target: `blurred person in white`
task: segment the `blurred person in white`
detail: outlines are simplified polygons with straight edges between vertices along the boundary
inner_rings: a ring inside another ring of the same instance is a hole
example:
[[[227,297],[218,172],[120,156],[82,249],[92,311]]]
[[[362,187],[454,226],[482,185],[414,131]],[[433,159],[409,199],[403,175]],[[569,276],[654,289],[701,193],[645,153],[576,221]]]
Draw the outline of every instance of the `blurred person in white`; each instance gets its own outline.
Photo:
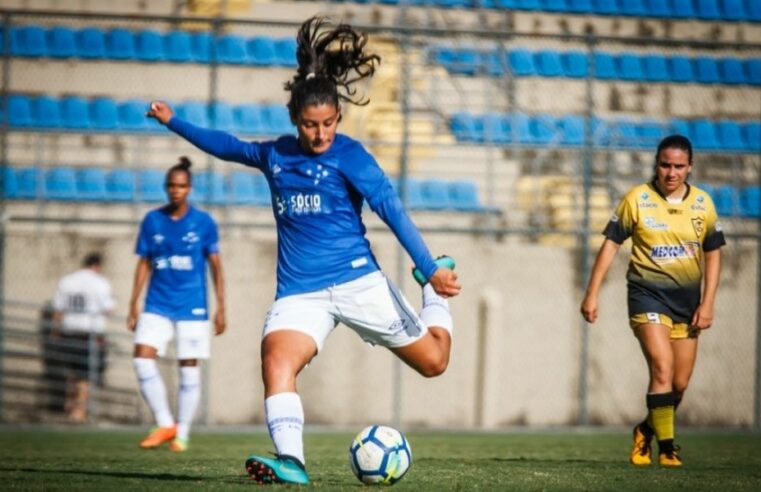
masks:
[[[53,301],[54,319],[53,339],[61,365],[67,372],[65,409],[70,419],[75,422],[86,422],[88,415],[88,405],[91,381],[95,376],[99,381],[105,368],[105,353],[106,345],[105,334],[108,316],[114,311],[115,304],[110,283],[101,273],[102,263],[102,254],[93,252],[85,256],[82,268],[61,278]]]

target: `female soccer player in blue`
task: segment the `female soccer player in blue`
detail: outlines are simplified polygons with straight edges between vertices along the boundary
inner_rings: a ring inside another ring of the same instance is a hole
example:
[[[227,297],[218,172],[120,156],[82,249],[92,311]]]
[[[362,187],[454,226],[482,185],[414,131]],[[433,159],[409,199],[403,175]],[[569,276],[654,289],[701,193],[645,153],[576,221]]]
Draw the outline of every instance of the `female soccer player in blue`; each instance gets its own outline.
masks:
[[[139,445],[145,449],[155,448],[171,440],[170,450],[180,452],[187,450],[191,424],[200,397],[201,379],[198,359],[208,359],[210,354],[210,330],[206,283],[206,264],[209,264],[215,289],[217,309],[214,319],[215,334],[220,335],[225,329],[223,273],[218,248],[217,226],[210,215],[190,205],[187,199],[191,190],[192,180],[189,160],[183,156],[178,164],[170,168],[166,175],[165,185],[169,203],[162,207],[148,212],[142,222],[135,250],[139,257],[136,268],[127,322],[129,330],[135,331],[134,366],[142,394],[152,411],[158,425]],[[180,385],[177,403],[177,422],[171,413],[164,384],[155,359],[165,353],[167,345],[174,335],[177,341],[176,353],[180,364]],[[149,276],[150,280],[143,312],[138,316],[138,299]]]
[[[350,327],[368,342],[386,347],[426,378],[444,373],[449,361],[452,319],[446,298],[460,293],[452,258],[433,259],[420,234],[404,210],[396,192],[373,157],[357,141],[336,132],[341,116],[340,100],[355,104],[353,82],[372,75],[380,57],[365,53],[366,37],[345,24],[326,30],[326,21],[312,17],[301,26],[297,36],[298,73],[285,87],[290,93],[289,112],[298,134],[264,142],[244,142],[224,132],[199,128],[177,118],[166,104],[154,101],[148,114],[201,149],[221,159],[238,162],[262,170],[269,184],[278,235],[277,289],[275,301],[266,317],[261,348],[266,420],[277,454],[275,459],[254,455],[247,460],[246,469],[256,482],[308,483],[302,441],[304,416],[295,378],[317,353],[339,321]],[[382,274],[369,246],[361,219],[363,199],[387,224],[414,261],[417,275],[423,284],[423,310],[418,316],[391,282]]]

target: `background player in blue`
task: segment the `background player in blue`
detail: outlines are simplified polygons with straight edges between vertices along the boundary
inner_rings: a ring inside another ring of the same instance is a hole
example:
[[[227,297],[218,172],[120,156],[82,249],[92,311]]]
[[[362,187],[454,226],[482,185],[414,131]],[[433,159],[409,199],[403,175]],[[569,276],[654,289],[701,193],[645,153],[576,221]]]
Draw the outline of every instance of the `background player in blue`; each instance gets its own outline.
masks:
[[[354,330],[366,341],[387,347],[412,368],[428,378],[442,374],[448,365],[451,342],[452,319],[446,297],[457,295],[460,290],[451,257],[434,260],[383,171],[360,143],[336,131],[342,115],[339,101],[367,104],[354,98],[353,82],[372,75],[380,57],[365,53],[366,36],[343,24],[327,30],[325,20],[312,17],[301,26],[297,36],[298,73],[284,87],[290,92],[289,113],[298,133],[267,142],[244,142],[224,132],[199,128],[179,119],[165,103],[153,102],[148,114],[201,149],[221,159],[238,162],[262,170],[269,184],[278,235],[277,293],[275,301],[265,320],[262,343],[262,365],[267,423],[278,455],[275,459],[254,455],[247,460],[246,467],[253,479],[262,483],[276,482],[307,483],[302,439],[304,417],[295,377],[319,351],[327,337],[340,321]],[[369,246],[361,218],[363,199],[389,226],[413,260],[423,291],[423,308],[419,316],[390,281],[382,274]]]
[[[206,281],[206,265],[208,260],[215,289],[217,310],[214,319],[214,329],[217,336],[225,331],[223,272],[219,253],[217,226],[210,215],[190,205],[187,199],[192,187],[191,162],[184,157],[167,172],[165,185],[169,201],[167,205],[147,213],[142,222],[136,248],[138,258],[128,316],[128,328],[135,333],[134,365],[142,394],[154,414],[158,426],[139,444],[144,449],[154,448],[171,440],[170,449],[179,452],[187,450],[191,423],[200,397],[201,379],[198,359],[208,359],[210,354],[210,333]],[[180,386],[178,394],[176,422],[171,412],[164,383],[155,360],[157,355],[164,355],[168,342],[176,335],[176,351],[180,366]],[[143,311],[138,317],[138,299],[148,277],[151,276]]]

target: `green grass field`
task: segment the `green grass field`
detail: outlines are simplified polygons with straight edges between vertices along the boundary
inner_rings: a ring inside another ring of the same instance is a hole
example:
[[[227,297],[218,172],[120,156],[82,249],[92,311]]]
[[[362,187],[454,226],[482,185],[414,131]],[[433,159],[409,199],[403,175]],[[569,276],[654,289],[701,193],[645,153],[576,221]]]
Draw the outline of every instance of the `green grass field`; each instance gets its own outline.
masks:
[[[413,450],[413,466],[407,476],[393,488],[400,490],[613,490],[620,491],[684,490],[761,491],[761,435],[746,433],[683,433],[679,439],[686,465],[681,469],[635,468],[627,463],[629,435],[623,432],[472,433],[412,432],[407,435]],[[0,490],[184,490],[201,487],[215,491],[257,486],[246,477],[242,462],[252,452],[265,452],[272,448],[266,433],[243,430],[239,432],[200,432],[194,435],[191,449],[180,456],[164,449],[143,452],[136,445],[142,433],[119,430],[17,430],[7,428],[0,430]],[[353,435],[317,432],[306,435],[308,469],[315,488],[327,490],[360,490],[361,485],[351,473],[347,459],[347,447]]]

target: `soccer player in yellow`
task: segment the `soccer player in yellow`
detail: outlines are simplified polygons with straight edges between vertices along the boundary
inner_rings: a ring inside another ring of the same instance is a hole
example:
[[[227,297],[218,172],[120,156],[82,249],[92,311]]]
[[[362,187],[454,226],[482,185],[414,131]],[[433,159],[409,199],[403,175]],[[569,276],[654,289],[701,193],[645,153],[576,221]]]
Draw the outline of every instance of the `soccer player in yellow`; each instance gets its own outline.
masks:
[[[674,442],[674,413],[688,385],[696,359],[698,334],[712,325],[715,299],[721,268],[720,248],[725,242],[713,202],[706,192],[686,183],[692,168],[692,147],[688,138],[673,134],[660,142],[655,155],[655,176],[652,181],[632,188],[622,200],[603,233],[606,237],[598,253],[581,307],[581,313],[588,322],[594,323],[598,315],[598,296],[601,284],[620,246],[626,238],[632,237],[631,257],[627,278],[630,325],[639,342],[648,365],[650,380],[646,398],[648,417],[634,427],[634,443],[629,462],[636,465],[649,465],[651,461],[651,443],[654,436],[659,441],[659,466],[676,467],[683,465]]]

